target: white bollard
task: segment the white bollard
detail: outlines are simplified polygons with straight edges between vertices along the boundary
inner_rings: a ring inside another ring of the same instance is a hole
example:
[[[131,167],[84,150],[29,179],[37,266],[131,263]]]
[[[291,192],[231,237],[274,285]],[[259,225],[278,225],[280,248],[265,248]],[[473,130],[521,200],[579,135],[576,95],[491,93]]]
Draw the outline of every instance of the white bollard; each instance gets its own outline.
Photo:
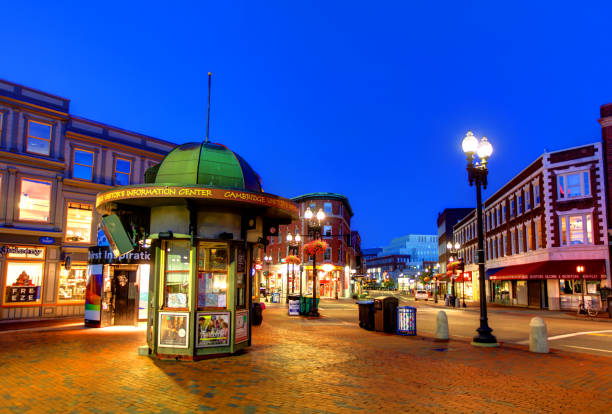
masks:
[[[546,325],[542,318],[538,317],[535,317],[531,319],[529,326],[530,326],[530,331],[529,348],[530,352],[543,353],[548,353],[549,350]]]
[[[447,316],[444,311],[439,311],[437,315],[436,324],[436,329],[435,336],[437,341],[448,341],[449,337],[449,333]]]

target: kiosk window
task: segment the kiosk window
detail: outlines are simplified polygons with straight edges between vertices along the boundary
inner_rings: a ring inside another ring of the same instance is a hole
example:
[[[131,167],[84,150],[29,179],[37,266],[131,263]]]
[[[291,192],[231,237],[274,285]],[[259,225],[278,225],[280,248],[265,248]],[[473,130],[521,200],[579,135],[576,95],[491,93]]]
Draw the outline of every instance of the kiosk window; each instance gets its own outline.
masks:
[[[166,242],[165,246],[166,250],[165,277],[165,308],[187,308],[189,295],[190,247],[190,242],[187,240],[172,240]]]
[[[227,292],[228,276],[227,272],[228,262],[227,245],[218,243],[200,243],[198,250],[198,307],[203,308],[211,307],[216,308],[227,308]]]

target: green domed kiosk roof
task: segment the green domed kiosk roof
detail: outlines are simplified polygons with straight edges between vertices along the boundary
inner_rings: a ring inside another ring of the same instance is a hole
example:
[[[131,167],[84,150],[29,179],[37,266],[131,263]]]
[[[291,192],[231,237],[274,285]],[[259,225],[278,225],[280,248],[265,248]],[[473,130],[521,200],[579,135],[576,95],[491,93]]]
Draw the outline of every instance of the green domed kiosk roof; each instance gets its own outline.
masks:
[[[170,152],[158,167],[154,180],[154,184],[175,185],[198,185],[245,190],[256,192],[262,192],[261,179],[248,163],[241,157],[223,145],[214,143],[197,143],[193,142],[181,145]]]

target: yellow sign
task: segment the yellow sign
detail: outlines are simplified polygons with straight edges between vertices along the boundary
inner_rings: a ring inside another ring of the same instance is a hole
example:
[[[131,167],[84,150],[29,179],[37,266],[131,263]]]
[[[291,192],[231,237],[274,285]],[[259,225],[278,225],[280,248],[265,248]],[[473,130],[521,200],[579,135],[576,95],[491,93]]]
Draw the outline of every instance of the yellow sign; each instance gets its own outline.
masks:
[[[96,208],[106,203],[124,200],[148,198],[184,198],[234,201],[273,207],[292,212],[297,214],[298,210],[297,205],[289,200],[270,195],[240,191],[201,187],[156,186],[127,186],[106,191],[98,194],[96,198]]]

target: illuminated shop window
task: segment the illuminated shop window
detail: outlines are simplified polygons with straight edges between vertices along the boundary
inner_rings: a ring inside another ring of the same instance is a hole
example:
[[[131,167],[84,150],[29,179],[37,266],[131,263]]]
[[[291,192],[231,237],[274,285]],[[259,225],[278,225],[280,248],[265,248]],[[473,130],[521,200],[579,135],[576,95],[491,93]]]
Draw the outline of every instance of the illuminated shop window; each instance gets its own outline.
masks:
[[[43,270],[44,262],[10,261],[6,263],[6,276],[5,297],[7,303],[40,302],[41,294],[41,286],[43,275]]]
[[[115,185],[130,185],[131,167],[131,162],[132,161],[120,158],[115,159]]]
[[[93,216],[93,206],[76,203],[69,203],[67,210],[66,231],[65,240],[68,241],[82,243],[91,243],[91,231]]]
[[[51,184],[50,182],[21,178],[19,209],[19,220],[45,222],[49,221],[51,189]]]
[[[589,175],[587,171],[572,173],[558,176],[558,199],[567,199],[586,196],[590,195],[590,188]]]
[[[227,271],[228,265],[228,254],[227,245],[222,243],[200,243],[198,247],[198,308],[227,308],[227,293],[228,275]]]
[[[586,214],[582,215],[560,216],[560,235],[561,245],[589,244],[593,244],[592,225],[592,218],[590,214]]]
[[[190,260],[190,242],[187,240],[172,240],[165,242],[166,255],[165,266],[165,290],[165,308],[188,308],[189,304]]]
[[[27,152],[43,155],[50,155],[52,125],[30,120],[29,120],[27,130]]]
[[[85,299],[86,284],[87,278],[87,266],[83,265],[72,265],[70,270],[66,270],[64,266],[61,266],[59,282],[58,297],[58,301],[84,301]]]
[[[73,178],[75,178],[92,181],[93,177],[94,153],[90,151],[75,149],[74,154]]]

